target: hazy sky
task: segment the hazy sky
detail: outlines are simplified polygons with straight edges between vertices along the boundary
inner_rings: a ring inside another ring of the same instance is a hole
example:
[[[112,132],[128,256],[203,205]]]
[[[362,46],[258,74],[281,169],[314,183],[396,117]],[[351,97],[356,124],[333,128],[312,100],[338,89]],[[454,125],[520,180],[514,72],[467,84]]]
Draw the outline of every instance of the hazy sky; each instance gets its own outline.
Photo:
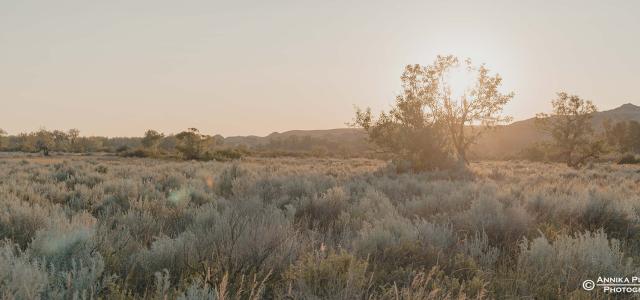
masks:
[[[84,135],[139,136],[149,127],[168,133],[195,126],[207,134],[238,135],[264,135],[278,130],[339,128],[352,119],[354,106],[370,106],[376,111],[387,109],[400,89],[399,77],[405,64],[430,64],[437,54],[453,54],[482,62],[504,77],[504,90],[517,93],[505,111],[517,120],[550,109],[549,101],[556,91],[563,90],[592,99],[603,111],[628,102],[640,104],[640,1],[303,1],[164,1],[160,0],[58,1],[0,0],[0,127],[12,133],[35,130],[41,127],[52,129],[79,128]]]

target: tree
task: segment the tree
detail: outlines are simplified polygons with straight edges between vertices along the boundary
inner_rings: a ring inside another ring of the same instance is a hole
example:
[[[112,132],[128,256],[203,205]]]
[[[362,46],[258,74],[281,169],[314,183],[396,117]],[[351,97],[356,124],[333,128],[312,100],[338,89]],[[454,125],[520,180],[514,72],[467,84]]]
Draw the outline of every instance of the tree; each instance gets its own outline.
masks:
[[[2,141],[3,143],[3,139],[4,137],[7,133],[7,132],[0,128],[0,147],[1,149],[3,145]]]
[[[631,152],[640,153],[640,124],[636,121],[625,121],[612,124],[610,119],[604,121],[605,136],[608,144],[614,148],[617,151],[621,153]]]
[[[68,135],[64,132],[59,130],[55,130],[52,132],[53,142],[53,148],[57,151],[68,151]]]
[[[49,156],[49,153],[53,144],[54,139],[52,133],[44,129],[40,129],[39,131],[34,134],[35,142],[34,144],[37,152],[42,152],[44,156]]]
[[[418,168],[432,168],[448,152],[456,156],[459,162],[468,164],[467,154],[469,147],[475,143],[482,132],[504,122],[508,122],[510,118],[501,114],[503,107],[514,97],[513,93],[502,94],[499,90],[503,79],[498,74],[492,75],[483,64],[476,68],[468,58],[462,62],[456,56],[437,56],[433,64],[428,66],[410,65],[406,67],[401,78],[403,91],[396,99],[395,105],[388,113],[382,112],[378,119],[374,120],[370,110],[357,110],[355,124],[366,129],[372,141],[398,155],[407,158]],[[466,76],[468,81],[456,80],[455,75]],[[424,159],[437,161],[428,162]]]
[[[431,118],[424,118],[424,114],[415,112],[422,111],[422,107],[415,99],[404,95],[396,97],[396,106],[388,113],[382,112],[377,120],[373,120],[371,110],[357,110],[355,124],[364,128],[369,136],[369,140],[376,144],[384,153],[390,153],[397,166],[403,169],[407,168],[418,171],[440,168],[446,168],[450,166],[450,158],[443,128]]]
[[[629,121],[627,124],[627,135],[626,140],[628,144],[629,150],[634,152],[636,153],[640,153],[640,123],[636,121]]]
[[[68,138],[70,146],[70,151],[75,152],[79,152],[80,148],[78,144],[78,140],[80,133],[81,132],[77,129],[70,129],[68,132]]]
[[[200,159],[202,155],[203,149],[203,143],[207,136],[200,134],[199,130],[195,128],[189,128],[188,130],[180,133],[175,136],[179,143],[176,148],[182,155],[185,159],[189,160]]]
[[[592,127],[592,121],[593,113],[597,112],[597,107],[590,101],[586,101],[575,95],[570,95],[565,92],[559,92],[556,99],[552,100],[553,112],[550,114],[541,113],[536,115],[536,124],[543,130],[550,134],[553,139],[552,150],[558,158],[569,166],[574,167],[579,167],[585,164],[589,159],[598,158],[603,151],[603,142],[594,138],[594,131]]]
[[[164,134],[158,132],[150,129],[145,132],[145,135],[141,141],[143,147],[155,153],[157,151],[157,147],[160,141],[164,138]]]

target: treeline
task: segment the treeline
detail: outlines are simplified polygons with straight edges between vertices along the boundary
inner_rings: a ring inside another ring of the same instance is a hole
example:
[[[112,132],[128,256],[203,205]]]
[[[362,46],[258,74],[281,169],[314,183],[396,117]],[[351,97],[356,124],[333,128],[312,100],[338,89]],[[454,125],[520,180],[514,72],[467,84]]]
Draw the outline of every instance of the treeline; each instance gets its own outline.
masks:
[[[174,135],[166,135],[154,130],[147,130],[143,137],[82,137],[79,130],[73,129],[66,131],[57,130],[51,131],[44,129],[29,133],[21,133],[17,135],[7,136],[5,131],[0,130],[0,151],[15,152],[41,153],[45,156],[55,153],[111,153],[126,157],[178,158],[188,160],[224,160],[240,158],[247,150],[241,146],[230,148],[224,146],[224,138],[219,135],[213,136],[202,134],[194,127]]]
[[[112,138],[104,137],[86,137],[80,136],[80,131],[76,129],[71,129],[67,131],[56,130],[50,131],[43,129],[33,132],[7,136],[6,132],[0,129],[0,151],[39,152],[47,156],[51,152],[81,153],[100,152],[116,152],[120,149],[139,147],[141,138],[117,137]]]
[[[89,137],[80,136],[80,131],[76,129],[66,131],[41,129],[34,132],[8,136],[5,131],[0,130],[0,151],[9,152],[17,152],[40,153],[47,156],[53,153],[109,153],[127,157],[140,157],[169,158],[191,160],[223,160],[236,159],[246,155],[273,157],[285,156],[306,157],[363,157],[372,156],[370,146],[365,139],[354,141],[347,141],[303,135],[295,135],[283,137],[269,137],[267,141],[255,144],[234,142],[226,143],[224,137],[220,135],[205,135],[195,128],[190,128],[177,134],[166,135],[155,130],[147,130],[142,137],[101,137],[97,136]]]
[[[537,143],[523,150],[519,157],[533,161],[571,161],[567,153],[574,152],[574,157],[582,155],[582,157],[574,158],[576,165],[584,164],[587,159],[603,159],[609,161],[615,161],[620,164],[640,164],[640,122],[634,121],[624,121],[614,122],[608,119],[603,122],[601,131],[594,130],[590,122],[591,114],[584,114],[585,122],[581,125],[571,120],[571,116],[563,116],[555,121],[559,124],[564,124],[565,129],[550,134],[554,141]],[[570,126],[577,127],[572,130]]]
[[[186,160],[198,160],[205,161],[216,160],[221,161],[238,159],[247,154],[247,150],[243,147],[238,147],[230,148],[224,146],[224,138],[218,134],[214,136],[203,134],[196,128],[190,128],[175,135],[166,136],[154,130],[147,130],[138,147],[123,149],[118,149],[119,155],[129,157],[179,158]]]
[[[337,138],[331,139],[326,138],[314,137],[307,135],[300,136],[296,135],[291,136],[270,138],[266,143],[251,148],[258,153],[269,156],[279,156],[283,155],[292,156],[308,156],[323,157],[327,156],[336,157],[371,157],[375,156],[372,152],[371,146],[366,139],[348,140],[341,140]]]

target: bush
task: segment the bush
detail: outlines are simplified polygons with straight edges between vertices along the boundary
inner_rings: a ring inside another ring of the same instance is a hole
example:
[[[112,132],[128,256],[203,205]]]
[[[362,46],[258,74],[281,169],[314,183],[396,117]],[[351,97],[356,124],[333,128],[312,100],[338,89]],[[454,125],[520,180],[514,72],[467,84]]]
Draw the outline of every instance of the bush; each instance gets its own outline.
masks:
[[[437,267],[433,267],[429,272],[423,271],[415,272],[411,277],[408,285],[400,286],[394,283],[390,288],[384,288],[381,294],[381,299],[476,299],[483,299],[488,298],[486,288],[488,284],[476,276],[471,280],[462,282],[456,278],[452,278],[448,276],[441,270]]]
[[[41,263],[30,261],[27,256],[20,252],[18,248],[8,243],[2,243],[0,250],[0,297],[10,299],[38,299],[48,286],[48,275]]]
[[[96,220],[88,214],[79,214],[68,221],[64,219],[60,220],[51,220],[47,228],[38,231],[30,245],[30,255],[44,261],[48,265],[54,266],[57,270],[68,270],[72,269],[74,262],[87,262],[91,261],[93,257],[100,255],[93,251],[94,242],[93,238],[94,232],[94,227]]]
[[[559,293],[567,295],[575,291],[582,291],[581,285],[582,281],[589,279],[593,280],[605,274],[615,274],[622,277],[634,275],[636,271],[632,268],[631,261],[625,258],[619,241],[615,239],[609,240],[603,230],[593,233],[587,232],[573,236],[563,235],[558,236],[552,243],[543,236],[535,239],[530,242],[526,240],[520,244],[520,254],[518,258],[518,285],[520,295],[536,298],[555,298]]]
[[[137,148],[129,150],[125,148],[123,151],[118,151],[119,155],[123,157],[134,157],[138,158],[155,157],[156,155],[157,154],[147,149],[139,148]]]
[[[623,156],[618,160],[618,164],[622,165],[623,164],[638,164],[640,163],[640,159],[636,158],[636,156],[632,154],[628,154]]]
[[[21,249],[25,249],[35,235],[37,231],[44,228],[53,215],[57,217],[62,214],[56,206],[46,209],[42,208],[37,204],[32,205],[14,198],[5,198],[4,201],[0,201],[0,238],[5,239],[9,239],[19,245]]]
[[[225,149],[221,150],[217,150],[213,152],[206,152],[203,157],[202,160],[206,160],[227,161],[235,160],[239,159],[243,157],[243,152],[240,151],[236,149]]]
[[[312,254],[308,254],[304,256],[293,265],[286,273],[286,278],[290,281],[291,287],[286,296],[295,299],[365,299],[370,292],[371,278],[368,269],[368,263],[349,254],[344,252],[337,253],[325,250],[321,250]]]

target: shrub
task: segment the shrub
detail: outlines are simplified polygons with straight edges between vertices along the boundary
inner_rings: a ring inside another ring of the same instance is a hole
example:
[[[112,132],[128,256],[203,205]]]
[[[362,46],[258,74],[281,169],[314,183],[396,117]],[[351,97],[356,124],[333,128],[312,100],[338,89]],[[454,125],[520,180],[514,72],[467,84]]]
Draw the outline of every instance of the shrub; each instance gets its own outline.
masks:
[[[400,286],[394,283],[390,288],[384,288],[381,294],[381,299],[405,299],[409,300],[428,299],[465,299],[469,298],[476,299],[483,299],[488,298],[486,288],[488,284],[478,277],[474,277],[472,280],[460,282],[458,279],[449,277],[445,273],[437,267],[433,267],[429,272],[421,271],[412,274],[408,285]]]
[[[60,271],[56,272],[54,268],[50,270],[50,277],[51,284],[48,290],[45,294],[46,298],[59,299],[91,299],[98,298],[105,293],[106,289],[113,283],[115,278],[112,276],[106,276],[104,268],[104,264],[101,257],[93,257],[87,262],[72,260],[71,270],[65,271]]]
[[[635,155],[631,154],[626,154],[619,159],[617,163],[621,165],[624,164],[638,164],[640,163],[640,159],[637,159]]]
[[[2,243],[0,250],[0,297],[7,299],[35,299],[40,298],[41,293],[45,291],[48,286],[48,275],[41,264],[37,262],[31,262],[26,255],[13,245],[9,243]]]
[[[505,207],[503,203],[497,200],[494,195],[481,194],[478,199],[472,202],[470,209],[458,216],[460,224],[466,224],[468,230],[472,232],[477,231],[484,231],[489,237],[493,244],[497,244],[508,245],[521,239],[529,231],[529,226],[533,221],[526,210],[520,206]]]
[[[210,152],[206,152],[204,156],[205,156],[204,160],[208,160],[225,161],[235,160],[239,159],[243,157],[243,153],[240,151],[236,149],[226,149],[222,150],[217,150],[211,153]]]
[[[307,299],[365,299],[370,292],[371,276],[368,270],[368,263],[345,252],[319,251],[312,254],[308,254],[304,256],[293,265],[286,273],[286,277],[290,282],[291,287],[286,296],[296,299],[300,298]]]
[[[12,197],[8,197],[0,202],[0,239],[9,239],[18,244],[21,249],[25,249],[27,245],[31,242],[37,231],[45,227],[47,223],[53,216],[57,217],[62,214],[57,206],[53,206],[48,209],[43,208],[37,204],[31,205],[25,202]]]
[[[74,216],[69,222],[65,219],[59,220],[51,220],[47,228],[38,231],[29,247],[30,255],[43,261],[59,270],[68,270],[72,269],[74,261],[87,262],[91,261],[93,256],[100,255],[93,252],[94,240],[93,242],[94,227],[96,220],[88,214],[81,214]]]
[[[582,290],[581,284],[583,280],[596,278],[605,274],[616,274],[616,276],[629,276],[635,272],[630,260],[626,259],[620,247],[620,242],[615,239],[609,240],[603,231],[598,231],[594,233],[587,232],[573,236],[561,235],[553,242],[548,241],[544,236],[537,238],[530,242],[525,239],[520,245],[520,254],[518,258],[518,294],[529,297],[540,298],[556,297],[558,293],[565,294]]]
[[[226,168],[221,172],[216,181],[217,185],[218,193],[225,197],[229,197],[233,195],[233,188],[235,180],[247,174],[248,173],[237,164],[233,164]]]
[[[615,199],[606,193],[591,191],[588,195],[586,205],[581,209],[578,220],[582,225],[584,229],[593,232],[602,229],[611,236],[618,238],[624,238],[637,233],[636,224],[630,220],[628,214],[616,203]]]
[[[339,223],[339,217],[347,209],[347,201],[345,192],[339,188],[333,188],[319,198],[306,198],[301,207],[296,210],[295,218],[299,222],[305,223],[308,228],[315,228],[323,232],[331,232],[335,234],[339,233],[342,229]]]
[[[0,298],[19,299],[130,298],[209,298],[254,299],[360,297],[375,299],[468,297],[473,298],[561,298],[601,296],[580,291],[580,280],[594,274],[635,274],[636,268],[626,259],[638,257],[640,230],[638,197],[640,176],[635,169],[599,164],[585,170],[572,170],[563,165],[520,162],[484,162],[471,164],[471,176],[452,176],[452,171],[405,174],[378,169],[384,162],[365,160],[257,158],[239,162],[183,162],[137,159],[73,157],[57,165],[8,159],[0,161],[0,241]],[[108,168],[106,174],[97,169],[102,164]]]
[[[123,157],[135,157],[139,158],[154,157],[156,153],[154,153],[149,150],[141,148],[137,148],[133,149],[130,150],[126,148],[118,149],[122,151],[118,151],[119,155]]]
[[[476,232],[473,236],[463,241],[461,249],[463,253],[469,257],[473,258],[476,263],[481,266],[483,270],[495,270],[496,266],[500,253],[500,252],[497,248],[490,245],[486,234],[484,231],[481,233]]]

